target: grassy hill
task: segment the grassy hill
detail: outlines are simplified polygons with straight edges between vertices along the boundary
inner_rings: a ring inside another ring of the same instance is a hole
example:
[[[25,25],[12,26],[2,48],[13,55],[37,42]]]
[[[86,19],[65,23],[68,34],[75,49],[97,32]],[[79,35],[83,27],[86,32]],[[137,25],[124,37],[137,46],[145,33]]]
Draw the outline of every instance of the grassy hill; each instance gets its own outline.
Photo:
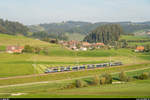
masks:
[[[150,62],[149,64],[150,57],[149,53],[136,53],[131,51],[131,49],[117,49],[103,50],[83,51],[75,52],[62,47],[56,44],[52,44],[38,40],[25,37],[21,36],[12,36],[8,35],[0,34],[0,49],[4,49],[4,46],[13,45],[24,45],[29,44],[33,46],[49,47],[49,55],[35,54],[12,54],[4,53],[0,52],[0,78],[8,77],[17,76],[15,78],[5,79],[0,79],[0,86],[16,84],[22,84],[34,82],[38,82],[49,81],[49,83],[41,84],[29,85],[12,87],[0,88],[0,97],[6,98],[11,97],[44,97],[83,97],[121,97],[137,97],[135,98],[144,97],[150,97],[149,92],[149,86],[150,80],[138,80],[124,84],[113,84],[101,86],[91,86],[83,88],[78,88],[62,90],[59,88],[66,84],[73,81],[77,78],[84,80],[90,80],[91,76],[96,75],[94,74],[100,75],[106,72],[109,73],[114,73],[122,71],[134,71],[126,73],[130,76],[138,75],[143,72],[150,72]],[[18,76],[31,75],[45,73],[38,69],[43,68],[38,66],[47,66],[47,65],[51,67],[63,65],[91,64],[107,62],[111,61],[122,61],[124,65],[116,67],[99,69],[70,72],[55,74],[51,74],[39,76],[21,77],[23,78],[17,77]],[[128,39],[145,39],[145,37],[138,37],[124,36],[121,38]],[[12,93],[21,93],[27,93],[26,95],[16,96],[11,96]],[[112,79],[116,79],[118,76],[118,74],[114,74]],[[36,64],[37,66],[33,68],[32,64]],[[57,84],[56,80],[60,81]],[[66,81],[65,79],[71,79]],[[115,81],[117,80],[112,80]]]
[[[71,33],[73,34],[66,33],[67,37],[68,35],[69,40],[73,40],[82,41],[86,35],[78,33]]]
[[[33,39],[22,36],[12,36],[8,35],[0,34],[0,47],[1,49],[5,48],[2,46],[14,45],[18,45],[16,44],[22,45],[31,44],[29,45],[37,46],[48,47],[49,49],[49,53],[48,55],[44,55],[40,54],[41,55],[35,54],[18,54],[20,55],[14,54],[0,53],[0,77],[6,77],[24,75],[30,75],[35,73],[35,71],[32,65],[32,64],[36,63],[37,64],[47,65],[58,66],[65,64],[65,65],[76,64],[86,64],[97,63],[106,62],[110,61],[110,55],[113,62],[114,61],[121,61],[125,64],[130,64],[136,61],[139,62],[147,61],[150,59],[146,59],[144,58],[149,58],[149,56],[142,56],[142,54],[138,54],[136,58],[135,57],[136,53],[133,52],[129,49],[122,49],[114,50],[116,49],[105,50],[101,50],[85,51],[81,51],[77,52],[66,49],[56,44],[52,44],[38,40]]]
[[[0,92],[5,94],[0,94],[0,97],[6,98],[9,97],[17,98],[21,97],[25,98],[29,97],[34,98],[36,97],[41,98],[57,98],[55,97],[63,98],[61,97],[70,98],[84,97],[93,98],[109,98],[107,97],[114,98],[118,97],[123,98],[121,97],[128,98],[133,98],[150,97],[149,91],[150,92],[149,88],[150,84],[150,80],[139,80],[135,79],[130,82],[119,84],[112,84],[96,86],[91,86],[80,88],[65,89],[61,89],[61,87],[67,84],[75,81],[75,79],[70,79],[72,80],[65,80],[57,81],[52,81],[48,83],[42,84],[33,84],[21,86],[17,86],[11,87],[2,88],[1,87]],[[150,68],[148,69],[143,69],[135,71],[130,70],[127,73],[128,76],[132,77],[136,75],[140,75],[143,72],[150,72]],[[83,78],[79,78],[85,81],[86,83],[90,83],[92,81],[92,77],[87,77]],[[114,74],[112,72],[113,82],[117,82],[116,78],[118,78],[118,73]],[[27,94],[19,96],[11,96],[12,93],[27,93]],[[44,77],[39,77],[39,81],[42,78]],[[50,93],[52,94],[49,94]]]
[[[29,44],[27,45],[38,46],[45,46],[54,47],[57,45],[53,44],[52,44],[38,40],[29,38],[22,36],[17,36],[2,34],[0,34],[0,46],[16,45],[18,45],[23,46]]]
[[[133,40],[133,41],[140,40],[149,40],[145,42],[128,42],[129,47],[130,46],[134,46],[139,45],[137,46],[144,45],[142,46],[146,45],[150,45],[150,37],[145,35],[141,36],[137,36],[139,35],[135,36],[123,35],[122,35],[120,39],[120,40],[124,40],[123,39],[128,41]]]
[[[145,40],[150,39],[150,37],[144,36],[134,36],[126,35],[122,35],[120,39],[131,40]]]

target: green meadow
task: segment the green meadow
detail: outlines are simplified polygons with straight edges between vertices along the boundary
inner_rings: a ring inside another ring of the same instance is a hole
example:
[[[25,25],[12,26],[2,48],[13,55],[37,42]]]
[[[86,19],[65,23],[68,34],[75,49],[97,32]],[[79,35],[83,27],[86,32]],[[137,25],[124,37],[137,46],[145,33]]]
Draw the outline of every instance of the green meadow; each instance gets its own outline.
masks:
[[[146,98],[150,97],[150,88],[149,90],[150,84],[150,80],[134,80],[133,82],[129,82],[124,84],[113,84],[101,86],[92,86],[81,88],[77,88],[64,90],[60,90],[61,86],[73,81],[76,79],[84,79],[90,80],[90,76],[91,77],[95,75],[100,75],[104,73],[112,73],[114,78],[118,78],[118,72],[123,71],[130,71],[135,70],[132,72],[127,72],[127,75],[132,76],[138,75],[144,72],[150,72],[150,53],[136,53],[131,50],[133,49],[113,49],[107,50],[103,49],[97,50],[79,51],[75,51],[69,50],[57,44],[52,44],[35,39],[28,38],[23,36],[12,36],[8,35],[0,34],[0,51],[6,50],[6,46],[13,45],[19,45],[23,46],[28,44],[34,46],[45,47],[49,49],[49,55],[39,54],[32,54],[28,53],[18,54],[9,54],[4,52],[0,52],[0,86],[20,84],[36,82],[42,82],[47,81],[50,83],[43,84],[39,84],[23,86],[19,86],[0,88],[0,97],[7,98],[7,97],[14,98],[20,97],[23,98],[29,97],[32,98],[36,97],[39,98],[43,98],[56,97],[61,98],[66,97],[64,98],[70,97],[74,98],[79,97],[83,98],[87,97],[92,98],[97,98],[102,97],[106,98],[111,97],[109,98],[121,97],[130,98],[132,97],[137,98],[141,97]],[[61,73],[48,74],[44,74],[44,69],[47,67],[45,66],[52,67],[66,66],[71,65],[94,64],[107,62],[112,61],[119,61],[123,62],[123,66],[117,66],[109,68],[95,69]],[[130,36],[122,36],[121,39],[131,40],[146,39],[148,37]],[[11,93],[27,93],[26,95],[16,96],[11,96]],[[34,63],[37,67],[32,67]],[[7,79],[2,79],[2,78],[10,77]],[[28,75],[30,77],[23,77]],[[113,81],[118,81],[114,79]],[[59,81],[58,83],[55,81]]]
[[[56,82],[41,84],[32,85],[24,86],[19,86],[3,88],[0,89],[0,93],[4,93],[2,94],[0,94],[0,97],[9,98],[142,98],[149,98],[150,96],[150,84],[150,80],[139,80],[135,79],[131,82],[116,84],[112,84],[95,86],[91,86],[80,88],[65,89],[61,89],[61,87],[69,83],[74,82],[74,79],[72,79],[72,80]],[[150,68],[146,70],[142,70],[127,72],[128,77],[129,76],[132,76],[139,75],[143,72],[150,72]],[[18,96],[11,96],[12,93],[25,93],[24,95]],[[86,82],[88,82],[92,80],[92,77],[88,77],[90,78],[80,78]],[[113,82],[117,81],[114,79],[118,78],[118,74],[112,74],[113,80]],[[89,81],[86,81],[87,80]]]

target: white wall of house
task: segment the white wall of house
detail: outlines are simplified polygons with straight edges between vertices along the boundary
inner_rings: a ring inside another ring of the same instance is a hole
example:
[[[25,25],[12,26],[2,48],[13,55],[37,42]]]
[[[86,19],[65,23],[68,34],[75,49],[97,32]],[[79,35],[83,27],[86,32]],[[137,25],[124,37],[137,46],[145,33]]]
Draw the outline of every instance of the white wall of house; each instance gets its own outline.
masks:
[[[7,53],[14,53],[11,51],[7,51]]]
[[[84,48],[80,48],[80,50],[85,51],[87,51],[87,48],[83,47]]]

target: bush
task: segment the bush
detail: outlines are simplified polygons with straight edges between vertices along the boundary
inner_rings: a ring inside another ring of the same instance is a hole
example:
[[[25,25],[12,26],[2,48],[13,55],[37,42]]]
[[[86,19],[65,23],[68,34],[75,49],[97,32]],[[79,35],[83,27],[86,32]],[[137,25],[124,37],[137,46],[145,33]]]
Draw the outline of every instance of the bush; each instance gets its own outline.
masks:
[[[61,89],[68,89],[75,88],[75,84],[74,83],[70,83],[66,85],[61,87]]]
[[[125,72],[123,70],[120,74],[119,72],[119,80],[122,81],[127,81],[128,78]]]
[[[75,84],[73,83],[71,83],[67,85],[66,88],[68,89],[75,88]]]
[[[142,80],[150,78],[149,77],[149,73],[147,72],[143,72],[138,78]]]
[[[127,82],[133,81],[133,78],[131,77],[127,77],[126,83]]]
[[[112,84],[112,76],[109,74],[107,73],[102,76],[106,78],[105,83],[108,84]]]
[[[107,78],[103,77],[100,79],[100,84],[104,85],[106,83],[106,79]]]
[[[75,82],[75,86],[78,88],[84,87],[84,83],[80,80],[76,80]]]
[[[95,75],[95,77],[93,77],[93,85],[99,85],[100,83],[100,79],[98,75]]]
[[[33,53],[34,52],[34,48],[29,45],[25,45],[24,50],[23,48],[23,52],[29,53]]]

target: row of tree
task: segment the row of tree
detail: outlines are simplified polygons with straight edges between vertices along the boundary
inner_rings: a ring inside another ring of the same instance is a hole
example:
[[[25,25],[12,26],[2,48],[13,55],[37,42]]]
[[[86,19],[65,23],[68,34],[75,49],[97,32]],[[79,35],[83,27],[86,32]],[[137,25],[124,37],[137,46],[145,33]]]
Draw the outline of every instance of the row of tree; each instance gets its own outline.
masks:
[[[83,41],[86,41],[92,43],[101,42],[105,44],[108,44],[114,41],[118,41],[120,37],[121,34],[123,34],[123,31],[121,26],[117,24],[107,24],[102,26],[101,26],[97,28],[90,33],[85,37]]]
[[[76,80],[75,81],[75,82],[70,83],[60,88],[63,89],[78,88],[86,87],[90,85],[93,85],[91,86],[96,85],[101,85],[108,84],[112,84],[112,81],[113,79],[111,74],[106,73],[100,77],[98,75],[94,75],[96,76],[92,78],[91,81],[86,82],[80,79]],[[135,80],[134,78],[142,80],[147,79],[149,79],[150,77],[150,72],[144,72],[138,75],[133,77],[129,76],[127,76],[127,74],[123,71],[119,73],[119,77],[114,79],[117,79],[118,81],[125,82],[129,82]]]
[[[40,31],[38,32],[34,32],[31,37],[38,38],[42,40],[46,38],[53,39],[64,40],[68,40],[68,36],[66,36],[66,35],[62,33],[57,34],[49,33],[44,31]]]

